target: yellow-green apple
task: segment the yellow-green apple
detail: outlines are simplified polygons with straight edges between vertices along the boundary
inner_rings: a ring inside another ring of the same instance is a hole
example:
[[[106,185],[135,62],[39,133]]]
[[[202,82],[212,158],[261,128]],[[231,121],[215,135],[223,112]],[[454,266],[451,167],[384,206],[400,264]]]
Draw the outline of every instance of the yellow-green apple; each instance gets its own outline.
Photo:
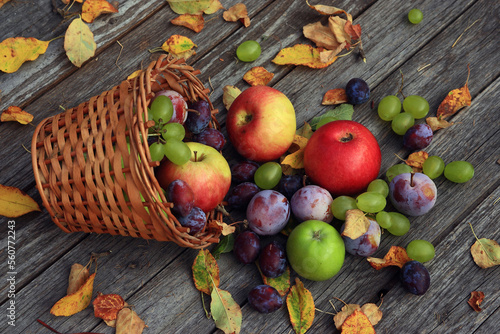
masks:
[[[245,90],[234,100],[229,109],[226,122],[227,131],[231,142],[238,152],[244,157],[250,160],[261,162],[275,160],[285,153],[291,145],[294,138],[296,127],[296,120],[294,108],[292,104],[285,94],[273,88],[266,86],[254,86]]]
[[[230,168],[225,158],[218,151],[211,147],[206,145],[194,142],[186,142],[191,151],[191,157],[189,161],[182,165],[176,165],[165,158],[155,172],[156,177],[160,185],[163,189],[167,189],[171,182],[177,179],[185,181],[194,192],[194,206],[199,208],[206,212],[210,211],[216,207],[223,200],[229,189],[231,184],[231,173]]]
[[[364,126],[358,122],[347,120],[336,120],[323,125],[311,136],[304,150],[304,167],[306,173],[314,183],[326,189],[335,196],[346,195],[353,195],[363,192],[371,181],[377,178],[381,164],[381,151],[376,139],[372,133]]]

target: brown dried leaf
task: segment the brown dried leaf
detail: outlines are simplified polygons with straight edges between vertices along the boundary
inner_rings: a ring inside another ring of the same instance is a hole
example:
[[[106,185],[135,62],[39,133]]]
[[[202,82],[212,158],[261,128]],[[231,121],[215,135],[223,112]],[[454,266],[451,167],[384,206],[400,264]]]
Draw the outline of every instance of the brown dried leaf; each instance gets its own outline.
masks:
[[[340,44],[335,37],[329,27],[325,26],[320,22],[316,22],[307,25],[303,27],[303,33],[305,37],[309,39],[316,44],[317,47],[323,47],[330,50],[335,50]]]
[[[116,334],[141,334],[146,326],[144,321],[137,315],[137,313],[129,308],[123,308],[118,312],[116,322]]]
[[[358,209],[352,209],[346,211],[345,227],[341,235],[349,238],[354,240],[358,238],[367,232],[370,226],[370,220],[366,217],[364,212]]]
[[[400,269],[406,262],[411,261],[406,252],[405,248],[398,246],[392,246],[388,252],[383,259],[371,257],[368,257],[367,260],[374,269],[378,270],[384,268],[388,266],[398,266]]]
[[[376,304],[372,303],[366,303],[361,307],[361,311],[363,311],[370,321],[370,322],[374,327],[382,318],[382,312]]]
[[[67,295],[73,294],[74,293],[80,289],[80,288],[86,281],[90,275],[88,268],[83,266],[83,265],[76,263],[74,264],[73,264],[70,271],[68,288],[67,289]]]
[[[94,316],[101,319],[109,321],[116,320],[118,312],[123,309],[125,305],[125,301],[120,295],[114,294],[99,294],[93,301],[94,312]]]
[[[226,85],[223,89],[223,103],[226,108],[228,111],[230,107],[233,102],[236,98],[238,96],[241,94],[241,90],[236,87],[237,86]]]
[[[315,6],[310,5],[308,0],[306,0],[307,5],[311,8],[315,10],[319,13],[323,15],[333,15],[345,13],[348,19],[348,20],[352,21],[352,16],[345,11],[341,9],[332,6],[322,5],[313,5]]]
[[[469,300],[468,299],[468,304],[477,312],[481,312],[482,310],[480,307],[480,305],[484,299],[485,296],[483,292],[481,291],[473,291],[472,293],[471,291],[471,296]]]
[[[360,24],[353,25],[351,21],[347,21],[344,27],[344,31],[353,39],[355,40],[360,39],[361,35],[361,28]]]
[[[322,105],[333,105],[340,104],[348,102],[348,101],[345,89],[339,88],[335,88],[337,89],[332,89],[327,91],[323,96]]]
[[[3,111],[1,115],[0,116],[0,121],[3,122],[12,121],[16,121],[24,125],[28,124],[32,121],[34,117],[30,114],[23,110],[19,107],[15,106],[10,106],[7,110]]]
[[[335,325],[338,330],[341,330],[343,324],[347,317],[349,317],[353,312],[357,310],[361,310],[361,307],[357,304],[346,304],[346,305],[342,307],[341,312],[338,312],[333,318]]]
[[[269,72],[263,67],[258,66],[260,67],[254,67],[248,71],[247,71],[243,77],[243,78],[246,82],[252,86],[265,86],[271,81],[274,76],[274,74]]]
[[[182,26],[186,27],[196,32],[197,33],[201,31],[204,27],[204,19],[202,15],[187,14],[183,14],[171,20],[170,22],[175,25]]]
[[[438,108],[437,112],[437,116],[440,120],[450,116],[454,114],[463,107],[471,105],[471,96],[468,87],[468,80],[470,72],[470,69],[468,65],[468,74],[466,82],[464,86],[460,88],[450,91],[446,97],[441,103]]]
[[[223,12],[223,17],[225,21],[232,22],[241,21],[245,27],[249,27],[250,25],[250,19],[248,16],[248,14],[246,6],[242,3],[239,3],[229,8],[228,10]]]
[[[454,124],[453,123],[452,121],[451,123],[443,119],[441,119],[437,117],[427,117],[426,119],[426,123],[431,127],[432,131],[436,131],[440,129],[446,128]]]
[[[428,152],[423,151],[419,151],[417,152],[411,153],[407,159],[406,158],[405,163],[411,167],[415,173],[421,173],[423,164],[429,156]]]
[[[339,44],[337,48],[333,50],[324,50],[320,51],[320,62],[325,63],[329,63],[337,59],[337,55],[345,48],[346,44],[345,42],[340,44]]]
[[[344,28],[346,24],[346,20],[343,19],[337,16],[331,16],[328,21],[328,23],[329,27],[337,41],[340,44],[346,42],[349,46],[351,43],[351,36],[346,32]]]
[[[474,261],[478,266],[484,269],[499,265],[500,265],[500,245],[494,240],[489,239],[485,238],[481,238],[476,241],[472,246],[470,250]]]

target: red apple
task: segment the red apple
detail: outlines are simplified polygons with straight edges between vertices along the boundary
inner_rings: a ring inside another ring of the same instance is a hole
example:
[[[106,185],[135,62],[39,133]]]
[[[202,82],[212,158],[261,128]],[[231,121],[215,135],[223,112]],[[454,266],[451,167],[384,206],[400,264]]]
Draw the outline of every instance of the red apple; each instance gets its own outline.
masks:
[[[275,160],[285,153],[292,143],[295,134],[296,126],[296,121],[294,107],[288,98],[281,92],[273,88],[266,86],[254,86],[243,91],[232,103],[227,116],[226,126],[229,137],[233,145],[242,156],[250,160],[259,162]]]
[[[353,195],[363,192],[371,181],[377,178],[381,165],[381,151],[376,139],[368,129],[358,122],[346,120],[337,120],[323,125],[312,135],[307,144],[304,153],[304,167],[306,173],[314,183],[326,189],[335,196],[346,195]]]
[[[229,189],[231,184],[231,173],[230,168],[225,158],[216,150],[209,146],[194,142],[186,142],[191,150],[191,157],[189,161],[182,165],[176,165],[165,158],[155,172],[156,177],[160,185],[163,189],[167,189],[170,183],[177,179],[185,181],[194,192],[194,206],[208,212],[215,208],[223,200]]]
[[[172,90],[164,90],[157,93],[157,96],[162,95],[167,96],[172,101],[173,107],[173,114],[171,118],[168,123],[178,123],[182,124],[186,121],[188,114],[188,110],[187,112],[188,107],[187,103],[182,95],[176,91]]]

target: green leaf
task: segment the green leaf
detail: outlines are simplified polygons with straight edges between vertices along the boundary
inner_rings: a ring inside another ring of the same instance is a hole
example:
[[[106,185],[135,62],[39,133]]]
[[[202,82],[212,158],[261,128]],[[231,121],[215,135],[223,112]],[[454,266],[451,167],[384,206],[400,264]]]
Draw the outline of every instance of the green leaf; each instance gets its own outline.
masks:
[[[167,0],[171,8],[175,13],[180,14],[201,14],[211,6],[211,0]]]
[[[290,289],[291,284],[290,279],[290,267],[287,265],[284,273],[276,278],[272,278],[266,277],[261,271],[259,266],[259,271],[263,280],[263,283],[270,286],[274,287],[279,293],[282,297],[286,296],[286,295]]]
[[[215,259],[219,259],[221,254],[230,252],[233,250],[234,242],[234,238],[235,240],[234,234],[230,234],[225,236],[224,236],[214,249],[212,251],[212,255],[213,255]]]
[[[96,48],[96,45],[93,34],[88,26],[83,22],[81,18],[75,18],[68,27],[65,34],[64,45],[68,58],[75,66],[80,67],[87,60],[94,56]]]
[[[317,125],[323,118],[328,117],[333,117],[334,120],[352,120],[352,116],[354,111],[353,106],[354,105],[348,104],[342,104],[332,110],[327,111],[323,114],[319,116],[313,118],[310,122],[310,126],[315,130],[316,130]]]
[[[227,334],[232,333],[238,334],[240,332],[242,321],[242,314],[240,306],[236,303],[229,292],[218,288],[215,285],[212,290],[211,297],[212,301],[210,307],[212,316],[215,322],[216,326]]]
[[[219,272],[219,268],[217,263],[215,259],[209,251],[205,249],[200,250],[192,266],[193,277],[194,283],[197,289],[209,295],[212,293],[212,286],[218,287],[220,281]]]
[[[295,280],[296,284],[291,288],[286,300],[288,310],[293,329],[298,334],[304,334],[311,326],[315,316],[315,307],[313,297],[309,290],[306,289],[300,279],[296,278]]]

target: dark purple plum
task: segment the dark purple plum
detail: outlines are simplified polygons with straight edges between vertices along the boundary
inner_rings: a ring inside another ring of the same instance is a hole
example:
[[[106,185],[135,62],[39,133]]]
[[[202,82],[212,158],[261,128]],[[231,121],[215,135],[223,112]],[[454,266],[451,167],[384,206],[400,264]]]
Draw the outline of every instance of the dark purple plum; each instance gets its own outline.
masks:
[[[280,232],[286,225],[290,217],[291,212],[289,202],[285,196],[278,192],[273,190],[262,190],[253,197],[247,207],[246,214],[250,229],[260,235],[274,235]]]
[[[436,201],[437,195],[437,189],[435,183],[426,175],[422,173],[402,173],[393,178],[389,185],[389,198],[394,207],[400,212],[406,215],[413,216],[419,216],[424,214],[431,210]]]
[[[236,163],[231,167],[232,181],[236,183],[249,182],[254,180],[254,175],[259,166],[259,164],[255,162],[249,160],[245,160]]]
[[[177,217],[178,221],[183,227],[187,227],[190,229],[188,233],[191,235],[195,235],[204,229],[207,220],[206,215],[201,209],[197,207],[193,207],[191,211],[187,216],[183,217]]]
[[[420,150],[428,146],[431,142],[433,138],[433,132],[431,128],[428,124],[416,124],[408,129],[406,133],[404,134],[403,139],[403,145],[407,148],[411,150]]]
[[[318,220],[330,223],[333,219],[333,215],[331,211],[331,204],[333,201],[331,194],[325,189],[316,185],[307,185],[307,186],[300,188],[292,197],[290,202],[291,208],[295,218],[300,222],[308,220]]]
[[[233,248],[233,252],[238,261],[244,264],[248,264],[253,263],[257,259],[260,252],[260,238],[255,232],[246,230],[248,231],[241,232],[235,239]]]
[[[375,253],[380,245],[381,231],[379,224],[373,219],[369,219],[370,223],[370,228],[369,226],[368,231],[361,236],[355,239],[352,239],[346,236],[342,236],[345,246],[347,252],[353,255],[368,257]],[[345,225],[344,223],[341,228],[341,233],[343,232]]]
[[[211,112],[210,107],[208,102],[204,100],[199,100],[190,104],[189,107],[188,114],[184,124],[185,128],[194,134],[198,134],[207,128],[211,119]]]
[[[258,285],[251,290],[248,295],[248,301],[251,306],[256,310],[261,313],[270,313],[275,311],[281,308],[283,304],[283,299],[275,288],[268,285]]]
[[[360,104],[364,103],[368,101],[370,96],[370,89],[367,83],[363,79],[357,78],[352,78],[347,84],[345,89],[346,93],[349,103],[354,104]]]
[[[176,179],[170,183],[166,190],[166,195],[167,201],[174,204],[172,211],[176,216],[186,216],[190,213],[194,206],[194,193],[188,183],[180,179]]]
[[[224,146],[226,142],[226,140],[223,134],[219,130],[212,128],[207,128],[200,133],[194,136],[194,141],[214,148],[218,151],[221,151]]]
[[[258,193],[260,189],[255,183],[249,182],[244,182],[235,186],[230,192],[227,199],[229,205],[231,209],[241,210],[245,210],[253,196]]]
[[[284,195],[290,201],[293,195],[293,194],[303,187],[303,178],[301,175],[297,174],[292,174],[294,175],[283,175],[280,180],[278,184],[278,191]]]
[[[425,266],[421,263],[417,261],[409,261],[404,264],[401,270],[400,275],[401,280],[404,288],[411,293],[417,295],[423,295],[428,289],[430,285],[430,275],[428,271]]]
[[[259,266],[261,270],[263,275],[270,278],[275,278],[283,274],[286,269],[286,264],[287,264],[285,251],[282,245],[278,241],[274,240],[263,248],[260,254],[259,259]]]

